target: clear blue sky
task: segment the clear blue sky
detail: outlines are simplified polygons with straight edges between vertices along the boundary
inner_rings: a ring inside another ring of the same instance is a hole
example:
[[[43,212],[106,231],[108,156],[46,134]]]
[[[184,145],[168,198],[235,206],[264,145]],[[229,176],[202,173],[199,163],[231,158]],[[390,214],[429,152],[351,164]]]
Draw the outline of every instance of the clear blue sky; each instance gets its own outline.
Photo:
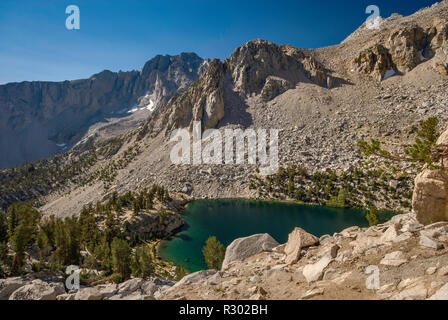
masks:
[[[312,48],[337,44],[364,22],[367,17],[365,10],[368,5],[375,4],[381,9],[381,16],[386,17],[395,12],[406,15],[437,2],[432,0],[351,0],[347,1],[313,0],[228,0],[224,1],[204,0],[125,0],[121,1],[107,0],[0,0],[0,83],[37,80],[61,81],[88,77],[105,69],[115,71],[140,69],[145,62],[157,54],[177,54],[181,52],[195,52],[205,58],[227,58],[235,48],[252,39],[261,38],[281,44],[291,44],[298,47]],[[65,28],[66,8],[70,4],[78,5],[81,13],[81,29],[69,31]]]

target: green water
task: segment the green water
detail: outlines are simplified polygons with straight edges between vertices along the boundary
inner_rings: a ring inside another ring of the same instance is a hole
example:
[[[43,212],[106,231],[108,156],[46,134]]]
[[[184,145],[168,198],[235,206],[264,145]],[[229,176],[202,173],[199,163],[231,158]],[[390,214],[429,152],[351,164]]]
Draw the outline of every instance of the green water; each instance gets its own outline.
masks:
[[[356,225],[363,227],[368,226],[364,211],[358,210],[346,210],[323,207],[299,205],[286,203],[254,201],[246,200],[202,200],[191,203],[186,210],[185,217],[186,226],[175,236],[170,240],[163,243],[160,248],[159,253],[162,258],[184,266],[188,270],[192,272],[207,268],[203,258],[201,250],[209,236],[215,236],[226,246],[238,238],[260,233],[268,233],[280,243],[285,243],[290,232],[296,227],[300,227],[317,236],[339,232],[348,227]]]

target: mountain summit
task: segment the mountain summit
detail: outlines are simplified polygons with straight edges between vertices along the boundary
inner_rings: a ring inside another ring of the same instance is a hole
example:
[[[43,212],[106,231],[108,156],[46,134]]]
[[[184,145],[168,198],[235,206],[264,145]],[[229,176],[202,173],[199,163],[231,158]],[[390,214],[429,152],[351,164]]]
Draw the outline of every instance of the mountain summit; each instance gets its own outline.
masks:
[[[192,83],[197,80],[209,63],[193,53],[183,53],[176,56],[157,56],[146,63],[141,72],[136,71],[124,72],[112,72],[106,70],[87,79],[61,82],[32,82],[12,83],[0,86],[0,167],[12,166],[50,156],[58,152],[66,150],[80,141],[92,125],[108,122],[107,118],[126,118],[131,110],[144,109],[148,111],[136,121],[127,124],[126,129],[136,127],[149,113],[168,101],[172,97],[178,95]]]

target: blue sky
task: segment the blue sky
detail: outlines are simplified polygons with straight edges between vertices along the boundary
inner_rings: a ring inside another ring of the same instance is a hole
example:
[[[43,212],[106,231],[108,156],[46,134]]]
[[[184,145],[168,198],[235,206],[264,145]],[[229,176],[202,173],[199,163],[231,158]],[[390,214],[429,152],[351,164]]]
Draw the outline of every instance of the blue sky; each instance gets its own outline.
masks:
[[[406,15],[437,2],[430,0],[368,0],[331,1],[327,0],[229,0],[225,1],[203,0],[173,0],[169,1],[135,0],[118,1],[110,0],[0,0],[0,83],[38,80],[57,81],[86,78],[105,69],[115,71],[140,69],[146,61],[158,54],[177,54],[181,52],[195,52],[205,58],[227,58],[235,48],[252,39],[261,38],[280,44],[291,44],[298,47],[312,48],[337,44],[364,22],[367,17],[365,10],[368,5],[377,5],[381,11],[381,16],[386,17],[395,12]],[[80,8],[81,29],[68,31],[65,26],[66,7],[73,4]]]

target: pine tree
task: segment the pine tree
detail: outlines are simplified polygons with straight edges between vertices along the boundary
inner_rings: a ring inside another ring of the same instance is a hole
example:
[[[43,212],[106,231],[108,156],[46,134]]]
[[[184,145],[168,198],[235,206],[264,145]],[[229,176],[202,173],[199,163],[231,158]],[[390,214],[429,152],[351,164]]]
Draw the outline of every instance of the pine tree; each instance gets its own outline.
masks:
[[[372,226],[378,225],[379,221],[379,215],[378,210],[374,207],[373,206],[367,214],[366,217],[371,227]]]
[[[158,211],[159,219],[159,224],[162,225],[164,224],[166,215],[167,215],[167,213],[165,209],[166,208],[162,208]]]
[[[67,264],[66,263],[68,254],[68,238],[63,227],[62,222],[58,221],[55,226],[55,233],[54,237],[55,247],[54,255],[56,262],[58,265],[60,267]]]
[[[106,239],[109,244],[111,243],[113,239],[120,236],[120,230],[118,221],[115,214],[113,212],[109,211],[106,218],[105,225],[105,231]]]
[[[132,272],[134,276],[142,278],[149,278],[154,271],[154,267],[149,247],[146,245],[142,245],[136,248],[135,253],[132,260]]]
[[[40,225],[40,232],[44,233],[48,242],[48,246],[55,247],[55,231],[56,223],[56,219],[52,214],[49,219],[44,222],[43,221]]]
[[[105,236],[103,236],[100,241],[99,245],[96,246],[94,250],[94,255],[95,259],[99,262],[102,268],[106,273],[106,274],[110,274],[112,271],[112,261],[110,244],[108,242]]]
[[[8,240],[8,227],[7,223],[6,216],[3,212],[0,212],[0,242],[7,242]]]
[[[67,231],[68,237],[68,260],[66,265],[70,265],[74,264],[76,265],[80,263],[81,256],[80,251],[81,234],[81,230],[79,222],[77,218],[73,217],[74,218],[68,218],[65,223]]]
[[[294,194],[295,184],[293,178],[294,177],[290,177],[289,179],[288,188],[288,194],[291,198]]]
[[[10,238],[14,233],[15,228],[17,227],[19,223],[19,219],[16,207],[17,206],[13,205],[9,207],[8,212],[8,217],[7,221],[8,225],[8,232]]]
[[[81,213],[79,220],[81,231],[81,244],[89,250],[93,250],[98,241],[99,235],[99,230],[96,219],[93,213],[87,211]]]
[[[130,264],[131,266],[131,249],[127,242],[118,238],[114,238],[111,245],[112,262],[113,272],[118,275],[120,280],[122,281],[126,280],[130,277],[131,273]]]
[[[15,254],[14,257],[11,269],[11,273],[14,275],[18,275],[22,273],[26,248],[29,244],[32,238],[32,231],[31,227],[25,224],[20,224],[14,229],[14,233],[10,238],[10,243]]]
[[[178,281],[182,279],[187,273],[187,272],[184,266],[176,266],[175,273],[175,280]]]
[[[202,249],[202,252],[204,256],[206,263],[210,269],[220,270],[224,259],[226,249],[223,244],[220,243],[215,236],[213,236],[208,238],[205,245]]]
[[[38,234],[36,239],[36,243],[39,250],[39,254],[40,262],[43,263],[46,254],[45,250],[49,242],[48,238],[44,230],[42,229],[41,229]]]
[[[32,244],[37,233],[37,226],[40,219],[40,213],[36,210],[32,208],[30,204],[18,204],[10,207],[8,211],[8,225],[9,241],[15,254],[11,268],[11,274],[17,275],[21,273],[23,268],[26,247]]]
[[[134,199],[132,203],[132,210],[134,215],[138,215],[140,212],[140,208],[139,203],[137,199]]]
[[[364,155],[369,156],[373,155],[388,160],[398,162],[406,162],[415,163],[420,169],[425,164],[432,166],[441,160],[443,161],[443,157],[446,157],[448,146],[436,146],[438,137],[440,136],[440,132],[438,130],[438,118],[432,117],[420,123],[420,128],[416,129],[416,133],[417,133],[414,144],[406,146],[402,151],[393,153],[387,150],[382,148],[382,143],[378,140],[371,139],[371,143],[362,140],[357,143],[360,150]]]
[[[7,264],[8,252],[8,247],[6,242],[0,242],[0,265],[3,264]]]

